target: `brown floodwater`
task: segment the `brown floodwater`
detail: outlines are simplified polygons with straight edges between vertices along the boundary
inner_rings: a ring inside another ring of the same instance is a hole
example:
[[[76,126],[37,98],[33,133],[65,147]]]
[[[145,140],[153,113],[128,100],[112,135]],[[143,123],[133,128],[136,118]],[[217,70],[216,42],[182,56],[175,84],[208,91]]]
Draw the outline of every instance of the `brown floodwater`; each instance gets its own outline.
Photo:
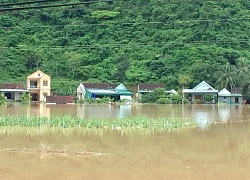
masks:
[[[113,106],[103,105],[99,106],[93,105],[89,106],[63,105],[43,105],[26,106],[14,105],[0,108],[0,115],[38,115],[42,116],[63,115],[71,115],[77,117],[119,118],[140,115],[145,115],[154,117],[163,116],[168,117],[173,116],[194,118],[199,124],[198,128],[180,131],[164,132],[153,132],[145,130],[128,130],[124,131],[116,130],[104,131],[100,130],[92,131],[86,131],[79,129],[74,129],[63,132],[57,129],[40,133],[25,133],[30,129],[25,129],[18,132],[8,134],[8,128],[0,132],[0,157],[1,161],[0,168],[0,179],[9,180],[23,179],[32,180],[56,179],[63,180],[81,180],[85,179],[98,180],[148,180],[155,179],[159,180],[172,179],[180,180],[207,179],[227,179],[231,180],[240,179],[249,179],[250,157],[250,123],[249,121],[250,109],[244,105],[232,106],[200,105],[187,105],[183,106],[161,105],[151,105]]]

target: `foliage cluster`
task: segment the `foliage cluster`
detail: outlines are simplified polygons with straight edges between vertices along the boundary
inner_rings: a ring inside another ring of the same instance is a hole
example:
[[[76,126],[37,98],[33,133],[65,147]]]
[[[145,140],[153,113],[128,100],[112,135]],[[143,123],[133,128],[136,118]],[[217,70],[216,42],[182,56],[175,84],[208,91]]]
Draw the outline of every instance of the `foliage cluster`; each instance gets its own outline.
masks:
[[[167,94],[163,88],[157,88],[151,92],[149,92],[145,94],[141,95],[140,103],[149,103],[166,104],[180,104],[182,103],[182,99],[181,95],[177,94]],[[186,99],[184,103],[188,102],[186,101]]]
[[[204,97],[203,97],[205,102],[210,103],[214,100],[214,95],[206,94],[205,93]]]
[[[28,104],[30,102],[31,96],[29,93],[25,93],[23,92],[21,96],[21,103],[26,104]]]
[[[7,105],[7,99],[4,94],[5,93],[0,93],[0,105]]]
[[[65,95],[70,95],[74,93],[77,86],[81,81],[92,82],[120,82],[134,84],[141,82],[165,83],[169,89],[178,90],[184,88],[193,87],[204,80],[218,89],[226,88],[230,91],[232,87],[240,87],[246,97],[250,97],[250,77],[249,70],[250,52],[249,31],[250,23],[249,3],[245,0],[198,1],[188,2],[183,1],[133,0],[126,1],[98,2],[89,4],[41,9],[33,9],[22,11],[9,11],[0,15],[0,30],[1,34],[0,41],[1,47],[0,58],[1,82],[21,82],[25,81],[26,76],[38,69],[43,71],[52,77],[52,90],[58,94]],[[63,0],[59,3],[82,2],[79,0]],[[17,1],[11,0],[1,0],[3,4]],[[167,100],[163,97],[158,101],[162,102]],[[56,3],[52,0],[48,5]],[[26,2],[21,0],[17,2]]]
[[[92,103],[96,104],[100,104],[114,102],[112,101],[114,100],[109,97],[104,97],[102,98],[90,98],[86,99],[86,102],[90,104],[94,104]]]

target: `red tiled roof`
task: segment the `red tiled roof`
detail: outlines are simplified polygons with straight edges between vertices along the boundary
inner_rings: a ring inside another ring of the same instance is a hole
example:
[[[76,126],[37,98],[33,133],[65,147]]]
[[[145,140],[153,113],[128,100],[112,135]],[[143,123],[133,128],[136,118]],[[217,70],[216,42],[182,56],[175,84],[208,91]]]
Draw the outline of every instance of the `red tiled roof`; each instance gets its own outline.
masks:
[[[109,84],[105,83],[82,83],[85,87],[85,88],[100,89],[108,89],[109,88]]]
[[[95,89],[114,89],[120,84],[115,84],[101,83],[81,83],[86,87],[84,88]]]
[[[109,88],[111,89],[115,89],[119,84],[109,84]]]
[[[1,89],[24,89],[23,85],[21,84],[2,84],[4,85],[0,86]]]
[[[153,84],[141,83],[137,86],[139,86],[139,90],[144,91],[144,90],[151,91],[157,88],[162,88],[166,89],[166,85],[164,84]]]

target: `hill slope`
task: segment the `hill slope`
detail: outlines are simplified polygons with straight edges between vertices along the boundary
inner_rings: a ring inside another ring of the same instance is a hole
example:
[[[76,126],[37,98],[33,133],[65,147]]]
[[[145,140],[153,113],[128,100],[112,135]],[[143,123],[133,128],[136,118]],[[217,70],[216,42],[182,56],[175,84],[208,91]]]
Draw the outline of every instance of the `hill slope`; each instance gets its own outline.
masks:
[[[245,0],[196,1],[148,0],[135,0],[100,2],[74,0],[68,1],[64,0],[37,4],[34,6],[48,5],[55,5],[87,2],[85,4],[35,9],[1,11],[0,20],[1,43],[0,62],[1,82],[24,81],[27,75],[38,68],[52,77],[54,90],[60,93],[71,93],[70,86],[76,87],[80,81],[121,82],[129,84],[135,84],[139,82],[150,82],[165,83],[168,87],[178,89],[184,86],[194,86],[203,80],[219,88],[226,86],[230,88],[228,84],[223,85],[217,80],[225,74],[234,77],[235,81],[234,86],[241,86],[247,93],[249,81],[239,75],[240,63],[245,63],[244,67],[248,67],[248,62],[250,58],[249,48],[250,26],[250,3]],[[18,6],[27,7],[35,5],[30,4]],[[249,77],[249,73],[244,73],[244,77]],[[11,1],[5,0],[2,5]],[[230,71],[225,67],[230,67]],[[28,2],[23,0],[19,2]]]

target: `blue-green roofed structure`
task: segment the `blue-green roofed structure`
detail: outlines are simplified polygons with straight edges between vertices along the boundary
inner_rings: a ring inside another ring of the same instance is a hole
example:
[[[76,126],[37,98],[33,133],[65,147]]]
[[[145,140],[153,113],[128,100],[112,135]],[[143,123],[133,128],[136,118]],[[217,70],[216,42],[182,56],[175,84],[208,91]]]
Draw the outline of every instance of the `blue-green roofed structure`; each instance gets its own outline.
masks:
[[[112,84],[114,85],[103,83],[81,83],[77,89],[77,95],[79,99],[99,98],[108,97],[109,97],[115,101],[123,100],[125,99],[129,101],[132,101],[132,97],[134,94],[134,93],[130,91],[121,83],[117,85]]]

